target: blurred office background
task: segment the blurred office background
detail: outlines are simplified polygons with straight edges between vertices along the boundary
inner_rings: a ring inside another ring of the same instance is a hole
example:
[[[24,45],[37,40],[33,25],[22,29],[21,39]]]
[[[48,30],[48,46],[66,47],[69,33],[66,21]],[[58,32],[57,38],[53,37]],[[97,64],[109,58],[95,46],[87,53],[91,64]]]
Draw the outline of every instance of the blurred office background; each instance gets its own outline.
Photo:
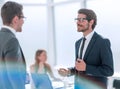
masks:
[[[120,75],[120,47],[120,8],[120,0],[12,0],[10,1],[15,1],[21,3],[24,7],[23,11],[26,18],[23,26],[23,30],[22,33],[17,33],[17,36],[21,45],[26,59],[28,69],[29,71],[29,66],[34,63],[34,59],[35,51],[38,49],[44,49],[47,51],[48,57],[48,64],[49,62],[53,69],[57,67],[69,67],[74,66],[75,54],[74,45],[76,40],[82,37],[82,33],[78,33],[76,29],[76,24],[74,20],[77,16],[77,13],[78,9],[83,8],[88,8],[92,9],[96,12],[98,20],[97,27],[96,25],[95,31],[99,33],[105,37],[109,38],[111,42],[111,46],[113,54],[114,60],[115,76],[119,77]],[[4,2],[9,1],[7,0],[0,0],[0,8]],[[2,26],[1,17],[0,19],[0,26]]]

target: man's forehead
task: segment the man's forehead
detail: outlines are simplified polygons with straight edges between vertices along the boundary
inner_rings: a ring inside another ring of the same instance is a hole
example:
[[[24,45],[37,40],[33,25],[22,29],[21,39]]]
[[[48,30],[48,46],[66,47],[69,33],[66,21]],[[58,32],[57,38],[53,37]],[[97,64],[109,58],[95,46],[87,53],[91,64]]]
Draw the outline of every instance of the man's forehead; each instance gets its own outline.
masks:
[[[81,13],[77,15],[79,16],[77,17],[85,17],[86,19],[86,15]]]

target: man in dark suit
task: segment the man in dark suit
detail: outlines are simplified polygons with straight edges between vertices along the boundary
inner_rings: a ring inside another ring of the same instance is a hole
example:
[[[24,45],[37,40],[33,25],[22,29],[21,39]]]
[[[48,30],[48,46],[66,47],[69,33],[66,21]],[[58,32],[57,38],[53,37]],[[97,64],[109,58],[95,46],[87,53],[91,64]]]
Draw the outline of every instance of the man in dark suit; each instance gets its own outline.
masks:
[[[22,26],[24,22],[23,18],[24,18],[22,11],[23,8],[21,4],[15,3],[17,2],[7,1],[1,8],[1,15],[3,23],[3,25],[0,31],[0,89],[25,89],[26,70],[26,64],[22,50],[17,39],[15,35],[16,32],[21,32],[22,30]]]
[[[75,67],[73,68],[67,68],[69,69],[60,68],[58,72],[59,72],[60,75],[64,76],[75,75],[75,89],[107,89],[107,78],[108,76],[112,76],[114,72],[113,63],[113,58],[111,49],[111,45],[109,39],[104,38],[95,32],[94,29],[97,23],[97,17],[94,11],[89,9],[80,9],[78,12],[78,17],[75,19],[77,24],[77,31],[83,33],[83,37],[77,41],[76,40],[75,49],[76,58]]]

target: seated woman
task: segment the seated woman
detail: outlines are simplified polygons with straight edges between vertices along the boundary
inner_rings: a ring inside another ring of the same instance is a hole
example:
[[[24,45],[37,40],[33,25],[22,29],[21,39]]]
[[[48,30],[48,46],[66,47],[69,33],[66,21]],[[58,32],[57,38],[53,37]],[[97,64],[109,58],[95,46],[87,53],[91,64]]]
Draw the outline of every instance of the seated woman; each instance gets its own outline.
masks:
[[[47,58],[47,54],[45,50],[37,50],[35,56],[35,63],[30,66],[30,70],[32,78],[34,85],[34,89],[52,89],[51,81],[50,81],[48,76],[47,73],[49,74],[51,78],[56,79],[58,78],[55,78],[51,68],[49,64],[47,62],[46,64]]]

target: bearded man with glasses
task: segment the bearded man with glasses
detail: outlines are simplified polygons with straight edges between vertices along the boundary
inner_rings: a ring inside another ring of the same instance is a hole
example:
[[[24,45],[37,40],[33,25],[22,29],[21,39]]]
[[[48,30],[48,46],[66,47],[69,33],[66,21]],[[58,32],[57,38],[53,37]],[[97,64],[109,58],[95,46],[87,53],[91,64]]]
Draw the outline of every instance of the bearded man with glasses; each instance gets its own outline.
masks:
[[[107,89],[107,77],[112,76],[114,72],[113,61],[113,56],[112,54],[110,40],[106,38],[103,37],[96,32],[95,33],[94,29],[97,23],[97,17],[94,11],[90,9],[87,9],[83,8],[78,11],[77,19],[76,17],[75,19],[77,26],[77,31],[83,33],[83,37],[76,41],[75,46],[75,57],[76,55],[75,62],[75,67],[69,68],[68,69],[60,68],[59,71],[58,71],[61,76],[66,76],[75,75],[75,78],[74,89]]]

